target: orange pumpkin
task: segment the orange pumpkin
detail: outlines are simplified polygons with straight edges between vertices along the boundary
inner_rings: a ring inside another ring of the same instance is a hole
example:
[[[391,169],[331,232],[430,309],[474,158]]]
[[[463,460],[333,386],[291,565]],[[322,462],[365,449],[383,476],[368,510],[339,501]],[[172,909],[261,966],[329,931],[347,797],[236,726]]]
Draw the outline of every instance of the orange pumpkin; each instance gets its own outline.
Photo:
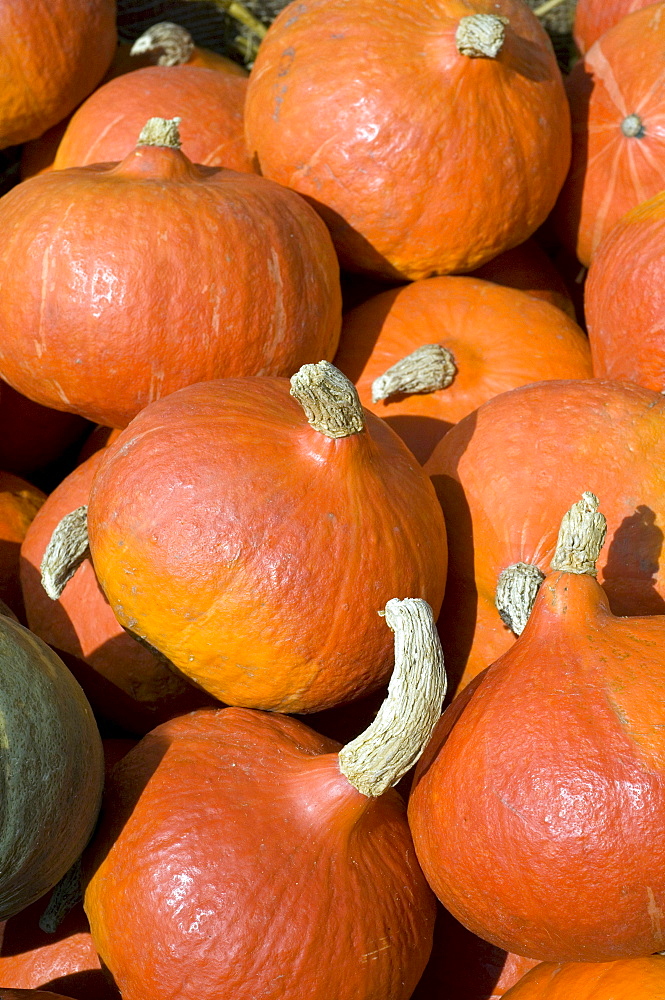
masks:
[[[24,609],[19,578],[20,547],[32,521],[46,499],[45,494],[27,482],[9,473],[0,472],[0,600],[20,617],[24,619]]]
[[[101,450],[71,473],[48,498],[25,536],[21,550],[21,579],[28,623],[31,630],[59,653],[83,688],[93,708],[101,717],[114,722],[129,731],[143,734],[171,717],[210,704],[212,700],[196,689],[152,652],[142,646],[121,627],[99,587],[90,559],[83,559],[56,602],[46,595],[41,582],[40,569],[47,546],[55,527],[63,517],[88,501],[92,481],[103,457]]]
[[[653,1000],[665,994],[665,957],[654,955],[606,963],[574,963],[564,964],[542,963],[521,979],[505,996],[505,1000],[594,1000]]]
[[[89,876],[84,900],[95,944],[126,1000],[172,995],[182,1000],[251,1000],[272,994],[287,1000],[409,1000],[430,952],[435,903],[416,862],[401,796],[391,787],[417,757],[440,713],[444,689],[442,663],[431,613],[422,602],[391,600],[386,607],[386,619],[396,630],[396,672],[385,704],[370,729],[344,748],[290,717],[235,708],[194,712],[155,729],[114,768],[107,787],[104,817],[84,863]],[[399,617],[414,614],[414,633]],[[403,696],[412,708],[403,712]]]
[[[548,215],[566,175],[570,154],[569,112],[560,73],[550,43],[539,21],[521,0],[440,0],[424,5],[402,0],[358,0],[352,5],[313,0],[304,7],[293,2],[275,19],[262,43],[250,75],[245,115],[247,139],[264,175],[292,187],[312,200],[328,223],[343,267],[411,279],[475,268],[530,236]]]
[[[525,384],[546,379],[586,378],[592,375],[588,341],[579,327],[558,309],[522,292],[468,277],[441,276],[420,281],[379,294],[345,315],[335,364],[356,384],[362,404],[387,422],[400,435],[421,463],[426,461],[444,434],[457,422],[493,396]]]
[[[577,0],[573,32],[575,41],[579,50],[582,54],[586,53],[597,40],[609,29],[630,13],[650,5],[654,0]]]
[[[110,64],[116,44],[115,0],[47,0],[3,0],[0,4],[0,36],[3,40],[0,79],[0,148],[19,144],[37,137],[64,117],[93,90]]]
[[[599,577],[616,615],[665,613],[665,556],[662,543],[665,520],[665,397],[634,385],[590,380],[547,382],[521,388],[494,398],[459,423],[441,440],[424,469],[432,478],[446,517],[450,549],[448,582],[440,622],[447,667],[453,684],[464,683],[495,660],[515,642],[514,630],[504,623],[494,601],[501,573],[519,563],[535,567],[536,574],[547,569],[556,543],[556,528],[572,496],[579,495],[587,485],[603,499],[603,509],[609,524],[607,544],[598,562]]]
[[[658,392],[665,390],[665,306],[662,289],[665,278],[665,192],[661,192],[624,215],[604,238],[594,257],[585,288],[585,304],[594,372],[600,378],[627,379]]]
[[[445,713],[416,771],[409,803],[409,820],[418,857],[429,883],[446,907],[470,930],[502,948],[546,961],[597,962],[647,955],[665,948],[665,924],[661,916],[665,902],[665,738],[661,724],[665,707],[665,616],[614,617],[594,566],[605,537],[606,523],[594,495],[587,492],[562,519],[555,555],[521,636]]]
[[[177,115],[181,120],[182,151],[193,163],[227,168],[244,172],[253,172],[253,165],[245,147],[243,131],[243,109],[247,87],[246,79],[228,73],[190,65],[151,66],[118,76],[97,89],[77,110],[70,120],[58,147],[53,166],[55,170],[78,166],[121,161],[134,149],[138,135],[148,119],[157,116],[170,119]]]
[[[179,150],[177,132],[169,122],[145,133],[140,144],[120,163],[53,171],[27,180],[9,192],[0,202],[0,225],[6,235],[0,251],[0,374],[17,389],[41,404],[75,412],[108,426],[123,427],[145,404],[182,386],[208,378],[259,373],[290,375],[300,364],[334,356],[341,323],[339,268],[329,236],[319,216],[297,194],[256,175],[196,166]],[[223,74],[181,67],[222,79]]]
[[[198,685],[225,703],[280,711],[315,712],[358,697],[384,684],[391,671],[391,643],[378,613],[390,593],[405,591],[423,597],[438,612],[444,592],[446,567],[445,525],[430,482],[404,444],[385,423],[362,409],[352,385],[331,364],[307,365],[289,383],[286,379],[258,378],[220,380],[191,386],[147,407],[104,453],[89,496],[88,523],[92,559],[98,579],[119,621],[162,653]]]
[[[163,22],[152,26],[132,44],[120,43],[103,82],[144,67],[155,65],[188,65],[228,72],[238,76],[247,77],[247,71],[237,63],[210,50],[196,47],[189,33],[179,25]],[[58,123],[38,138],[24,145],[21,153],[20,174],[22,180],[52,169],[59,146],[71,120],[71,115]],[[225,154],[239,164],[235,169],[252,169],[238,145],[235,150],[230,142],[225,146]],[[233,123],[241,120],[237,106],[234,113],[230,107],[223,110],[224,119],[233,132]],[[233,105],[234,89],[228,95]],[[217,128],[221,125],[218,109],[217,118]],[[224,162],[224,166],[234,166],[232,162]],[[193,135],[192,142],[198,141]]]
[[[553,214],[557,232],[564,243],[585,265],[589,264],[602,238],[625,213],[659,192],[665,183],[665,136],[662,129],[662,96],[665,91],[665,68],[662,61],[662,52],[665,45],[665,3],[656,3],[625,17],[598,40],[584,59],[575,66],[566,83],[572,113],[573,147],[571,168]]]

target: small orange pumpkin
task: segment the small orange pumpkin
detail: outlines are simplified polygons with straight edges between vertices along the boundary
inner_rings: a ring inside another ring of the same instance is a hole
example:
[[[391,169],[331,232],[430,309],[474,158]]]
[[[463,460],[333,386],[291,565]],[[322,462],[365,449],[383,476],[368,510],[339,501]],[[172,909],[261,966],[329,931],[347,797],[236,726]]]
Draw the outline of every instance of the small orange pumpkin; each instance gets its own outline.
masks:
[[[572,963],[564,964],[542,963],[524,976],[505,996],[504,1000],[584,1000],[654,1000],[665,995],[665,958],[659,955],[654,955],[606,963]]]
[[[334,356],[342,322],[338,263],[327,230],[316,212],[293,192],[257,175],[194,165],[179,149],[179,136],[174,123],[154,119],[137,146],[121,163],[50,171],[21,183],[0,200],[0,226],[5,234],[0,253],[0,375],[35,402],[80,414],[107,426],[122,427],[149,402],[184,385],[211,378],[262,373],[287,376],[304,363]],[[225,73],[179,67],[223,79]]]
[[[530,236],[549,214],[567,172],[570,155],[570,120],[561,75],[544,28],[522,0],[441,0],[415,5],[409,0],[357,0],[352,4],[335,4],[325,0],[311,0],[304,6],[292,3],[275,19],[262,43],[250,75],[245,113],[248,144],[263,174],[308,196],[330,227],[343,268],[411,279],[456,271],[470,271]]]
[[[426,461],[442,437],[453,425],[490,398],[518,386],[547,379],[589,378],[592,374],[588,340],[578,325],[558,308],[518,290],[469,277],[441,276],[418,281],[377,295],[345,315],[335,364],[356,384],[362,404],[383,419],[402,437],[421,463]]]

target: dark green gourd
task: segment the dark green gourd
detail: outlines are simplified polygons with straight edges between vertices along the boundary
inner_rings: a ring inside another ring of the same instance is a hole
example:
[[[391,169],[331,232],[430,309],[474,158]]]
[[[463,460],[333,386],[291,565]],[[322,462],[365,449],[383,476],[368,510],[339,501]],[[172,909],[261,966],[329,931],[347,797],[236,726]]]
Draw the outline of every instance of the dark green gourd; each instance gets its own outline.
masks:
[[[77,682],[56,654],[47,645],[19,624],[0,614],[0,920],[5,920],[34,901],[54,886],[77,859],[92,832],[98,814],[103,781],[103,759],[101,741],[91,708]]]

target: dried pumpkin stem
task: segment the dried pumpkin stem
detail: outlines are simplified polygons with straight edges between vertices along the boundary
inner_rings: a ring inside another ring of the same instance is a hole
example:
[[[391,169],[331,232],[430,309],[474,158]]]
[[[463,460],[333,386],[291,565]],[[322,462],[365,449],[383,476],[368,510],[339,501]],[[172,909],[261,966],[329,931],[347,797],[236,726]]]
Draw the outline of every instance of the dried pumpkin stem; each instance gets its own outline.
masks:
[[[496,58],[500,52],[505,40],[506,28],[509,22],[506,17],[490,14],[475,14],[460,18],[455,37],[457,48],[461,55],[471,58]]]
[[[87,506],[81,506],[64,517],[55,528],[41,562],[41,576],[43,588],[52,600],[57,600],[61,595],[67,582],[72,578],[78,567],[89,554],[89,548],[87,524]]]
[[[395,665],[386,697],[375,719],[364,732],[339,752],[339,768],[354,787],[367,797],[376,797],[397,783],[421,755],[441,714],[446,688],[446,677],[441,646],[430,606],[422,599],[392,599],[385,606],[386,622],[395,634]]]
[[[596,576],[596,562],[605,539],[607,524],[605,517],[598,509],[599,500],[592,492],[583,492],[581,500],[572,506],[562,519],[555,554],[551,564],[552,570],[563,572]]]
[[[457,371],[452,353],[439,344],[428,344],[420,347],[393,365],[372,383],[372,401],[375,403],[398,393],[407,394],[428,393],[447,388],[453,381]]]
[[[643,121],[639,115],[635,114],[630,114],[621,122],[621,130],[624,136],[634,138],[642,138],[646,133]]]
[[[69,912],[83,900],[81,861],[79,857],[56,885],[52,892],[47,905],[39,920],[39,928],[45,933],[54,935]]]
[[[499,576],[495,594],[495,604],[504,623],[518,636],[522,633],[528,620],[539,589],[546,576],[537,565],[519,562],[504,569]]]
[[[176,117],[169,120],[156,117],[148,120],[141,132],[138,139],[137,145],[144,145],[166,147],[179,149],[181,145],[179,126],[182,118]]]
[[[316,364],[305,364],[291,379],[291,395],[298,400],[304,411],[311,426],[322,434],[333,439],[347,437],[361,432],[365,425],[365,416],[356,388],[345,375],[329,362],[323,361]]]
[[[157,55],[156,64],[162,66],[172,66],[186,64],[193,53],[195,46],[191,35],[183,26],[170,22],[161,22],[152,26],[137,39],[132,46],[130,52],[131,56],[146,54]]]

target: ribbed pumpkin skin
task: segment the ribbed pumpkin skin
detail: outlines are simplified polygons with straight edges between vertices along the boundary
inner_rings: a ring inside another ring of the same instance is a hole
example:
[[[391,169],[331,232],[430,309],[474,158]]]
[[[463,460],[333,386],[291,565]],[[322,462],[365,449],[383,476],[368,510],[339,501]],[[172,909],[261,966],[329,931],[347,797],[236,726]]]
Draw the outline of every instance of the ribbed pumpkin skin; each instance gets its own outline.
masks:
[[[103,757],[100,737],[89,705],[77,683],[56,655],[39,639],[7,617],[0,617],[0,706],[8,764],[3,773],[3,823],[0,838],[0,919],[5,919],[33,902],[56,884],[80,854],[93,829],[99,808],[103,777]]]
[[[665,301],[663,296],[665,276],[665,192],[650,199],[628,213],[612,228],[600,245],[590,268],[585,290],[585,304],[594,371],[598,377],[631,380],[658,392],[665,390]]]
[[[0,148],[18,144],[37,137],[64,117],[93,90],[110,64],[116,45],[115,0],[2,0],[0,11]]]
[[[569,165],[569,112],[558,67],[545,32],[525,4],[511,0],[439,0],[425,5],[399,0],[357,0],[353,4],[314,0],[305,6],[291,3],[272,24],[251,70],[245,115],[249,149],[256,154],[262,173],[310,197],[329,225],[343,267],[412,279],[474,268],[530,236],[550,212]],[[478,13],[506,16],[510,21],[503,49],[496,59],[471,59],[457,52],[455,34],[460,18]]]
[[[609,29],[630,13],[650,5],[653,0],[578,0],[575,13],[575,19],[573,31],[576,44],[582,54],[586,53],[597,40]]]
[[[576,319],[575,308],[563,278],[550,258],[534,239],[529,239],[518,246],[504,252],[472,272],[469,276],[519,290],[546,301],[562,310],[572,319]]]
[[[88,518],[92,559],[101,585],[119,621],[149,642],[204,689],[226,703],[291,712],[316,712],[378,688],[393,670],[392,637],[378,613],[395,592],[423,597],[437,612],[444,594],[447,553],[444,522],[430,483],[411,453],[386,425],[369,413],[363,432],[336,441],[311,428],[286,379],[221,380],[192,386],[146,408],[105,452],[91,491]]]
[[[517,290],[468,277],[441,276],[420,281],[377,295],[345,315],[335,364],[356,384],[363,405],[382,418],[398,433],[420,461],[425,462],[443,435],[458,421],[495,395],[528,383],[553,378],[589,378],[592,374],[588,340],[577,324],[558,309]],[[376,403],[372,402],[372,383],[390,367],[421,346],[436,343],[451,351],[458,371],[451,385],[431,393],[397,394]]]
[[[175,996],[182,1000],[253,1000],[262,995],[288,1000],[408,1000],[428,957],[436,905],[416,862],[402,800],[393,789],[373,801],[360,794],[338,770],[337,745],[296,720],[238,709],[198,712],[158,727],[113,769],[105,802],[105,817],[89,853],[85,905],[95,943],[126,1000],[147,1000]]]
[[[562,964],[542,963],[530,972],[505,995],[505,1000],[571,1000],[573,996],[577,1000],[656,1000],[665,995],[665,958],[655,955],[607,963],[580,963]]]
[[[665,397],[638,386],[595,380],[542,383],[518,389],[491,400],[452,429],[439,444],[424,469],[431,475],[446,518],[450,552],[446,597],[440,618],[440,633],[452,685],[464,674],[462,684],[487,666],[515,642],[514,634],[503,624],[493,602],[500,571],[517,562],[535,563],[546,573],[555,549],[558,525],[573,498],[588,489],[602,498],[602,509],[608,520],[608,535],[598,563],[599,575],[615,614],[657,614],[665,612],[665,556],[662,551],[665,522]]]
[[[141,145],[119,164],[55,171],[32,178],[10,191],[0,204],[0,374],[18,390],[43,405],[76,412],[106,426],[122,427],[150,401],[188,384],[211,378],[264,373],[290,376],[301,364],[333,358],[342,321],[338,265],[329,236],[319,217],[298,195],[258,176],[195,166],[177,149]]]
[[[67,514],[88,502],[92,481],[102,458],[102,452],[97,452],[67,477],[46,500],[38,521],[33,521],[21,549],[21,578],[29,628],[61,654],[83,688],[95,711],[131,732],[143,734],[171,717],[211,704],[211,699],[196,689],[125,632],[117,620],[98,585],[90,559],[81,564],[57,601],[48,597],[41,584],[40,567],[45,550],[58,523]]]
[[[665,748],[661,722],[665,708],[665,617],[614,618],[603,590],[593,576],[559,572],[546,577],[521,638],[483,676],[448,720],[446,712],[416,771],[409,806],[409,819],[418,856],[429,883],[446,907],[473,932],[507,950],[545,961],[600,962],[651,954],[665,948]]]
[[[6,604],[18,615],[23,615],[24,610],[19,577],[20,547],[30,525],[46,498],[45,494],[26,481],[5,472],[0,472],[0,600]]]
[[[572,112],[573,146],[571,168],[553,214],[557,232],[568,249],[585,265],[589,264],[603,237],[624,214],[661,191],[665,183],[665,133],[662,127],[662,101],[665,90],[665,69],[662,58],[665,41],[665,3],[655,3],[624,18],[602,36],[565,81]],[[644,133],[636,136],[624,135],[621,124],[633,114],[639,115]]]
[[[248,172],[253,170],[251,159],[245,148],[243,128],[243,108],[248,82],[239,76],[206,68],[184,65],[180,66],[149,66],[117,77],[95,91],[75,112],[60,142],[53,165],[54,169],[120,161],[133,150],[141,130],[150,117],[179,117],[183,152],[194,163]]]

